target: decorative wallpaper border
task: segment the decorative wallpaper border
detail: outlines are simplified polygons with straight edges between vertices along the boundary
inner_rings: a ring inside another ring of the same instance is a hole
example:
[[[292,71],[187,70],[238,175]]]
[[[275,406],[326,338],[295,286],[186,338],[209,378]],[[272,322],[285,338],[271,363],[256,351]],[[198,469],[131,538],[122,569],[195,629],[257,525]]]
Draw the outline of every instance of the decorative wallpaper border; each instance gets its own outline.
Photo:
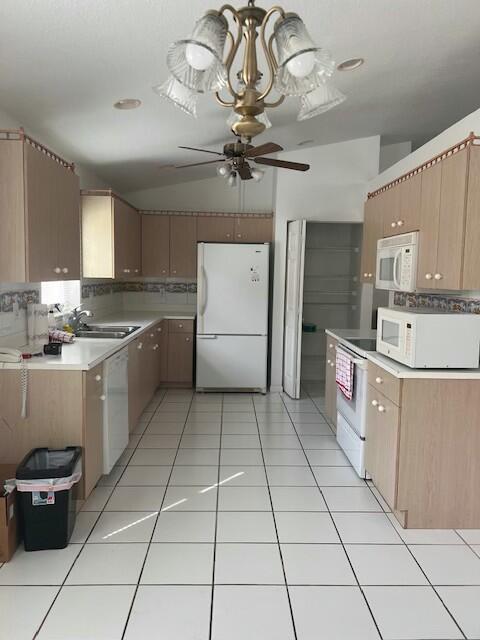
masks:
[[[133,292],[164,293],[197,293],[197,282],[177,282],[173,283],[159,282],[113,282],[115,283],[85,284],[82,285],[82,299],[107,295],[114,293]]]
[[[273,218],[274,216],[273,212],[264,213],[250,212],[215,212],[187,210],[183,211],[177,210],[144,210],[140,209],[138,213],[149,215],[175,216],[208,217],[232,217],[239,218],[237,217],[246,218]]]
[[[26,309],[28,304],[39,303],[40,301],[40,290],[31,290],[7,291],[0,294],[0,312],[13,312],[13,304],[17,303],[20,309]]]
[[[447,311],[451,312],[480,314],[480,298],[465,298],[439,294],[426,294],[414,293],[394,292],[394,304],[398,306],[404,306],[408,308],[422,308],[437,309],[441,311]]]

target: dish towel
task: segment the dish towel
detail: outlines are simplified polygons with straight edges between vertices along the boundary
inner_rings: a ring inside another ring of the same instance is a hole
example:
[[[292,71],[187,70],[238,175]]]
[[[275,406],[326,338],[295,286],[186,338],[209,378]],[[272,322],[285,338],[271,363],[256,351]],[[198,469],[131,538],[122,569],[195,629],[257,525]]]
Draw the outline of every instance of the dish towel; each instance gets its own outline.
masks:
[[[27,335],[29,344],[45,344],[49,342],[48,311],[48,306],[45,304],[36,304],[27,304]]]
[[[343,350],[337,349],[336,354],[336,381],[337,385],[341,391],[348,400],[351,400],[353,396],[354,374],[354,363],[351,356]]]

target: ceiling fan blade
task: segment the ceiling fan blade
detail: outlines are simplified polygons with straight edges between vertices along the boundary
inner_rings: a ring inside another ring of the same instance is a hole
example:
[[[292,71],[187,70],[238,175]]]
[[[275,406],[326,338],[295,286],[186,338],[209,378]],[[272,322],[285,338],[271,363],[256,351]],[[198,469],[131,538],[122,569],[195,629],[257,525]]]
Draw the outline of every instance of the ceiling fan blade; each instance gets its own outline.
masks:
[[[294,162],[260,157],[254,160],[256,163],[271,166],[299,171],[308,171],[311,165]]]
[[[281,151],[284,149],[281,146],[275,143],[270,142],[252,148],[245,152],[245,157],[252,158]]]
[[[218,152],[212,151],[204,149],[195,148],[186,146],[180,146],[177,148],[182,149],[197,151],[205,153],[208,153],[216,155],[222,156],[225,154]]]
[[[178,169],[197,166],[206,165],[222,162],[224,162],[225,158],[220,158],[220,159],[209,161],[196,163],[192,163],[181,165],[176,165],[175,168]]]
[[[247,180],[252,179],[252,176],[250,168],[248,164],[244,163],[244,164],[239,165],[236,170],[242,180]]]

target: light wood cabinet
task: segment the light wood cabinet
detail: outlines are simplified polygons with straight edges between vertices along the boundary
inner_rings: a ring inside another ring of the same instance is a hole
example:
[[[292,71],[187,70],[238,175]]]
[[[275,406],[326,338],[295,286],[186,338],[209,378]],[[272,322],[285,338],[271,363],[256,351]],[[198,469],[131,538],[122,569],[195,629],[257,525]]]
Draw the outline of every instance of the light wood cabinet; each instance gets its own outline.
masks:
[[[214,216],[198,216],[197,221],[197,240],[200,242],[231,242],[234,240],[235,222],[235,218],[232,216],[228,217]]]
[[[171,216],[170,223],[170,276],[175,277],[195,277],[197,270],[197,224],[196,217],[192,216]]]
[[[337,398],[336,371],[335,363],[336,361],[336,347],[339,342],[327,334],[326,337],[326,347],[325,392],[325,415],[336,431],[337,417],[337,405],[336,396]]]
[[[84,487],[85,495],[88,496],[93,489],[100,478],[103,474],[103,411],[104,407],[103,394],[103,364],[99,364],[97,367],[84,373],[84,382],[83,387],[85,396],[84,399],[84,432],[83,436],[84,444]]]
[[[167,369],[168,382],[172,384],[179,384],[191,386],[192,382],[193,362],[193,336],[182,333],[169,333],[168,340],[168,371]]]
[[[420,215],[419,217],[421,193],[421,173],[409,178],[385,192],[385,205],[383,223],[383,236],[386,237],[411,232],[419,229]]]
[[[143,411],[144,407],[144,395],[142,387],[143,383],[141,374],[142,366],[141,350],[143,346],[143,340],[139,337],[128,344],[128,397],[129,419],[129,429],[131,433],[134,430]]]
[[[2,231],[0,235],[0,282],[34,282],[80,278],[80,237],[79,180],[70,165],[28,138],[19,133],[17,139],[0,139],[0,208],[2,212]]]
[[[141,223],[140,214],[130,205],[110,191],[100,191],[96,192],[84,191],[82,195],[82,244],[83,276],[89,278],[106,278],[127,279],[141,275]]]
[[[417,268],[417,282],[419,287],[432,288],[437,288],[437,280],[433,277],[437,271],[437,260],[440,218],[440,205],[441,189],[442,167],[440,162],[426,169],[422,173],[420,211],[420,217],[419,248]]]
[[[269,217],[262,218],[258,217],[238,216],[235,219],[235,223],[234,232],[235,242],[250,243],[258,243],[271,242],[273,233],[273,218]]]
[[[156,329],[159,335],[159,379],[160,383],[165,383],[168,379],[168,320],[163,320]]]
[[[466,211],[465,240],[463,262],[463,289],[471,291],[480,291],[480,214],[480,147],[476,145],[470,146],[470,158],[468,184],[468,191]]]
[[[368,199],[365,203],[361,257],[360,276],[361,281],[367,283],[375,283],[377,242],[382,236],[383,232],[383,203],[387,194],[381,194],[373,198]]]
[[[142,214],[142,274],[145,276],[150,276],[166,277],[170,275],[170,217],[166,215]]]

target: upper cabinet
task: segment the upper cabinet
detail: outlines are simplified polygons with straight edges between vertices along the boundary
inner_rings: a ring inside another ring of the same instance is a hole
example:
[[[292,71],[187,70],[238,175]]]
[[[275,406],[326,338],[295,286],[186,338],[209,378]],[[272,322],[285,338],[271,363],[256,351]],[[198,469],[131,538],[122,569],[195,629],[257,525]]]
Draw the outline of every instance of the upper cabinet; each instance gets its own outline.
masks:
[[[79,179],[71,165],[20,132],[2,132],[4,136],[0,140],[0,204],[2,227],[0,235],[0,282],[36,282],[54,280],[80,279],[80,234]]]
[[[248,243],[258,243],[271,242],[273,233],[273,218],[269,217],[259,217],[237,216],[235,219],[235,225],[234,234],[235,242]]]
[[[145,276],[162,276],[166,277],[170,275],[170,216],[166,215],[142,214],[142,274]]]
[[[361,260],[361,265],[360,278],[363,283],[375,283],[377,240],[383,236],[383,203],[387,192],[367,200],[365,204]]]
[[[199,242],[232,242],[234,238],[235,226],[235,218],[232,216],[227,217],[215,216],[198,216],[197,221],[197,238]]]
[[[197,219],[193,216],[171,216],[170,221],[170,276],[175,277],[195,277],[197,270]]]
[[[463,264],[463,289],[476,291],[480,290],[480,214],[480,147],[473,144],[470,148],[467,201],[466,208],[465,233]]]
[[[121,279],[135,277],[141,275],[141,221],[140,214],[134,208],[110,191],[100,191],[96,192],[84,191],[82,195],[82,240],[83,276],[87,278],[112,278]]]
[[[419,229],[419,215],[421,192],[421,174],[417,174],[396,186],[384,192],[385,203],[383,221],[383,237],[386,237],[415,231]]]

